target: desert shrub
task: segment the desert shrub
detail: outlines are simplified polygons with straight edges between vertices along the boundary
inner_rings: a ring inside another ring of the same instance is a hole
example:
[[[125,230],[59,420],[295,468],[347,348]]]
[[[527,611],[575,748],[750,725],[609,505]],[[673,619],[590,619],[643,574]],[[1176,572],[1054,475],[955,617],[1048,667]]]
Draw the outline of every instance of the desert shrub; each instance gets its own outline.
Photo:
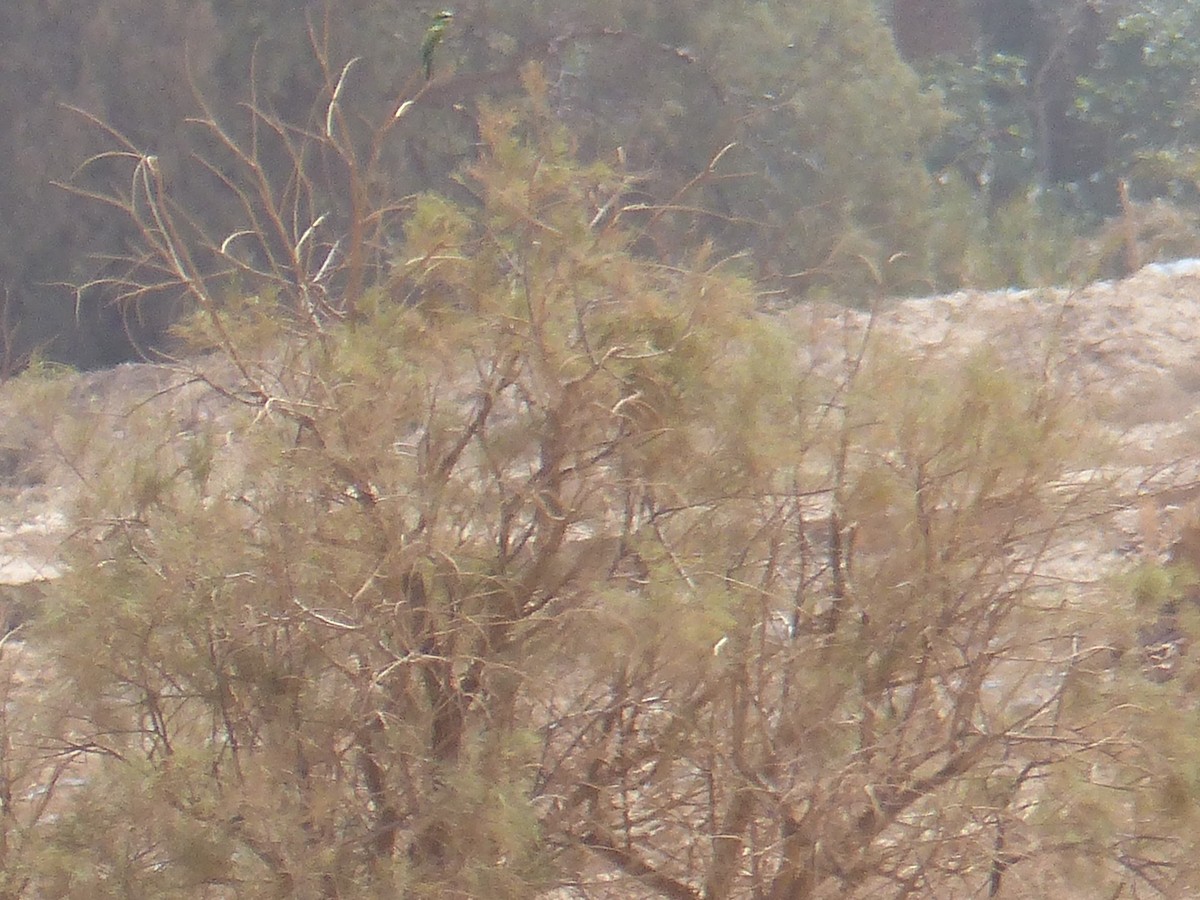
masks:
[[[1054,573],[1055,550],[1104,505],[1103,483],[1088,476],[1086,421],[1045,375],[1007,372],[989,352],[958,360],[908,356],[885,334],[828,324],[822,339],[842,346],[831,364],[809,363],[784,323],[755,313],[756,285],[703,244],[681,260],[646,257],[647,222],[622,210],[629,173],[577,159],[543,76],[528,69],[524,102],[487,108],[477,123],[482,148],[460,177],[472,203],[429,194],[364,210],[366,219],[400,224],[356,281],[339,255],[333,283],[314,276],[310,221],[290,211],[255,294],[188,264],[221,248],[188,225],[146,154],[125,148],[134,195],[109,197],[144,237],[137,259],[189,291],[198,310],[179,326],[178,374],[220,411],[180,429],[177,413],[133,401],[116,449],[98,440],[95,422],[34,402],[35,413],[80,481],[75,534],[65,547],[70,567],[30,634],[58,687],[10,727],[33,780],[53,764],[53,819],[16,802],[5,868],[36,896],[525,896],[595,881],[594,895],[872,897],[900,886],[913,892],[1062,891],[1068,863],[1092,894],[1152,883],[1188,889],[1190,843],[1157,843],[1193,805],[1189,772],[1163,747],[1138,741],[1130,699],[1146,687],[1100,666],[1087,637],[1105,614]],[[308,138],[332,155],[351,151],[333,127]],[[270,210],[271,195],[247,189],[248,210]]]

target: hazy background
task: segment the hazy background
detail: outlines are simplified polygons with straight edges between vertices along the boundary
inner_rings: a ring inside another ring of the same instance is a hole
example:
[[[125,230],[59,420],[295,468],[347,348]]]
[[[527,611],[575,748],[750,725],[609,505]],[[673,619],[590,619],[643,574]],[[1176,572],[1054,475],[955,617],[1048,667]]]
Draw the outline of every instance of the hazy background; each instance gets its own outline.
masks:
[[[517,72],[528,62],[541,63],[583,155],[615,162],[618,148],[646,203],[670,202],[727,144],[735,144],[677,220],[680,247],[710,239],[723,254],[745,253],[747,270],[764,284],[764,303],[792,303],[816,292],[855,303],[879,294],[935,292],[965,284],[1013,284],[1119,273],[1130,265],[1126,234],[1134,217],[1145,258],[1194,252],[1200,123],[1195,72],[1200,70],[1200,16],[1185,3],[1064,0],[780,0],[774,2],[462,0],[436,60],[435,83],[411,120],[388,139],[386,164],[403,191],[440,190],[469,201],[451,174],[475,152],[474,108],[519,90]],[[72,175],[83,161],[118,144],[68,105],[83,108],[159,159],[172,194],[218,237],[240,227],[235,210],[212,204],[213,190],[191,154],[208,151],[188,117],[200,114],[199,95],[233,135],[243,135],[252,82],[261,106],[300,126],[327,102],[308,29],[328,29],[336,67],[359,56],[343,101],[363,122],[383,120],[419,71],[419,45],[436,6],[389,0],[344,0],[333,3],[236,0],[18,0],[0,8],[0,209],[0,286],[4,288],[9,368],[33,350],[86,367],[127,358],[158,339],[172,314],[169,298],[121,311],[98,289],[77,297],[70,287],[121,267],[110,259],[131,251],[127,224],[115,211],[51,185],[56,181],[104,191],[104,166],[93,167],[84,181]],[[342,199],[332,178],[327,199],[334,223]]]

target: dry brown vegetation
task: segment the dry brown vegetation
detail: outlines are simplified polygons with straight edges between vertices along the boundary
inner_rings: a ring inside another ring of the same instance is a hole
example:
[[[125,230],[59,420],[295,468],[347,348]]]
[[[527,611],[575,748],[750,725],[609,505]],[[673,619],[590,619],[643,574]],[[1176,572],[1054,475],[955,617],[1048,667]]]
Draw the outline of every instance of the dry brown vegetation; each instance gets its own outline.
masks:
[[[189,350],[167,363],[191,393],[187,403],[130,402],[116,446],[96,439],[111,423],[72,413],[71,384],[38,369],[14,386],[61,464],[78,476],[67,571],[23,634],[38,655],[37,704],[6,707],[0,881],[9,896],[287,897],[733,897],[1184,896],[1200,879],[1186,826],[1195,815],[1186,705],[1176,682],[1148,683],[1138,658],[1101,638],[1132,627],[1120,602],[1106,610],[1052,564],[1109,506],[1101,440],[1074,392],[1055,380],[1056,347],[1029,374],[1006,370],[987,349],[959,359],[909,353],[869,329],[829,328],[832,364],[755,309],[754,286],[705,247],[677,266],[640,256],[661,217],[625,197],[635,180],[626,173],[578,163],[534,69],[524,104],[481,114],[481,156],[462,176],[476,205],[376,193],[373,146],[381,131],[343,129],[338,87],[345,69],[329,66],[322,127],[296,133],[255,108],[260,134],[289,165],[281,183],[210,118],[246,228],[213,238],[192,227],[149,155],[125,144],[129,191],[108,197],[143,237],[121,286],[135,299],[146,285],[184,289],[196,311],[178,331]],[[362,202],[343,240],[322,237],[309,163],[320,157]]]

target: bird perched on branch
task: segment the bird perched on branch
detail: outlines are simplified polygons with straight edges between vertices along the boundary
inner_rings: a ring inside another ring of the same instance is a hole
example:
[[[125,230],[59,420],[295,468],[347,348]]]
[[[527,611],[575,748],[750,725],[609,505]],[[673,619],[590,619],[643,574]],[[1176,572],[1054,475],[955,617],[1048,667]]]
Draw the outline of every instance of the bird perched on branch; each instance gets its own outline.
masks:
[[[421,48],[421,53],[426,81],[431,80],[433,69],[433,58],[437,48],[443,40],[445,31],[454,15],[453,11],[443,10],[435,15],[432,22],[425,35]]]

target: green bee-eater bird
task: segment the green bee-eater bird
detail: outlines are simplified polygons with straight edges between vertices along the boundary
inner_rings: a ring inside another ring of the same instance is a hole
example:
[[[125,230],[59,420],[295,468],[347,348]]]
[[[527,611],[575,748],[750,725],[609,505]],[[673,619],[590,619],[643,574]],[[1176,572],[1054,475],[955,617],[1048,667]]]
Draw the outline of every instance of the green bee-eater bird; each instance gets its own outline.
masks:
[[[426,33],[421,48],[421,52],[426,81],[431,80],[433,69],[433,59],[435,51],[441,42],[449,22],[453,19],[454,13],[448,10],[443,10],[435,15],[432,23]]]

